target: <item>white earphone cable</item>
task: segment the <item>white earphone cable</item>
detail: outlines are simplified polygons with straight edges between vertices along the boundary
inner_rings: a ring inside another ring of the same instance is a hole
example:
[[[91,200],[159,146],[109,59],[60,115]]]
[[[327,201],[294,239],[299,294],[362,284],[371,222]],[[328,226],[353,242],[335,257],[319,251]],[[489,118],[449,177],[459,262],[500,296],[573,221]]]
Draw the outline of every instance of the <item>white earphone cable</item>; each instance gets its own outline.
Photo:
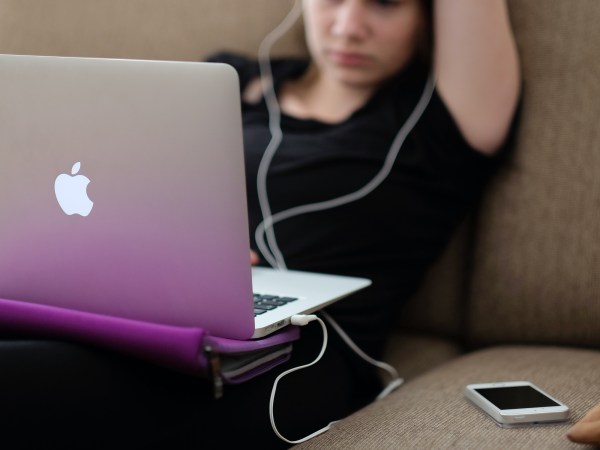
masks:
[[[362,199],[376,189],[387,177],[391,171],[401,148],[405,140],[424,112],[433,94],[435,86],[433,75],[430,75],[417,105],[396,135],[386,156],[383,166],[375,176],[361,188],[351,193],[329,200],[293,207],[272,215],[266,215],[255,231],[255,240],[262,253],[265,246],[264,235],[267,234],[268,246],[273,249],[276,260],[274,267],[286,268],[282,253],[276,243],[276,239],[273,230],[273,225],[284,220],[303,214],[320,211],[337,207]],[[269,204],[265,191],[259,189],[259,195],[261,203]],[[277,102],[276,98],[264,96],[267,104]],[[275,147],[268,156],[268,162],[273,158]],[[280,127],[276,132],[281,140],[282,133]],[[262,181],[258,184],[266,186],[266,181]],[[266,170],[261,176],[266,176]],[[262,158],[267,159],[266,155]],[[271,246],[273,241],[275,245]]]
[[[281,142],[283,133],[280,126],[281,114],[274,87],[270,61],[270,55],[273,45],[288,31],[302,14],[301,0],[296,0],[293,7],[281,23],[265,37],[259,47],[258,56],[263,93],[269,114],[269,128],[271,135],[271,139],[264,153],[259,165],[257,179],[258,198],[263,218],[263,223],[269,224],[265,228],[268,246],[264,242],[262,230],[260,234],[260,239],[256,239],[259,250],[271,266],[280,269],[287,269],[285,261],[277,243],[274,230],[271,221],[272,215],[267,193],[267,173],[273,157]]]
[[[325,201],[293,207],[273,215],[268,198],[267,185],[267,173],[273,158],[282,141],[283,135],[281,127],[281,112],[275,91],[270,61],[271,48],[293,25],[302,14],[302,5],[301,0],[296,0],[293,7],[280,24],[264,38],[259,47],[258,58],[263,93],[269,116],[269,129],[272,137],[260,161],[257,176],[257,185],[258,199],[263,219],[255,230],[255,240],[259,251],[271,266],[283,270],[288,269],[277,241],[274,229],[275,224],[284,220],[303,214],[320,211],[341,206],[362,199],[376,189],[387,177],[391,171],[394,163],[405,140],[419,120],[426,108],[433,94],[435,86],[434,75],[430,74],[422,94],[416,106],[393,140],[383,165],[377,174],[361,188],[351,193]]]
[[[384,362],[375,360],[362,351],[352,340],[333,318],[326,311],[320,311],[319,314],[322,315],[349,347],[360,357],[365,361],[374,366],[385,371],[390,375],[391,379],[381,392],[377,395],[376,400],[380,400],[399,387],[404,383],[404,379],[400,377],[398,373],[394,367]]]
[[[269,116],[269,127],[271,138],[259,164],[257,176],[257,190],[259,203],[263,219],[255,230],[255,239],[258,249],[265,259],[272,267],[282,270],[287,270],[284,257],[278,245],[274,229],[275,224],[287,219],[303,214],[320,211],[341,206],[361,199],[373,192],[388,176],[407,137],[416,125],[430,102],[435,89],[435,79],[433,73],[429,75],[420,99],[406,121],[397,133],[391,145],[381,168],[375,176],[362,187],[353,192],[330,200],[297,206],[279,212],[273,215],[268,198],[267,181],[267,174],[273,158],[282,141],[283,135],[281,127],[281,113],[274,86],[270,60],[271,49],[277,40],[287,32],[301,15],[302,11],[301,0],[296,0],[293,7],[281,23],[265,37],[259,48],[259,67],[263,93]],[[280,379],[290,373],[316,364],[324,354],[327,344],[327,329],[323,321],[314,315],[308,316],[295,316],[298,325],[303,325],[312,320],[318,320],[323,328],[324,339],[321,351],[315,360],[308,364],[293,368],[280,374],[276,379],[273,386],[270,400],[269,411],[272,428],[279,438],[290,444],[295,444],[304,442],[328,430],[334,422],[302,439],[297,441],[288,440],[280,434],[275,424],[273,409],[276,389]],[[376,399],[381,399],[400,386],[403,382],[394,368],[389,364],[375,360],[364,353],[329,315],[322,311],[323,316],[352,350],[365,361],[387,372],[392,378]]]

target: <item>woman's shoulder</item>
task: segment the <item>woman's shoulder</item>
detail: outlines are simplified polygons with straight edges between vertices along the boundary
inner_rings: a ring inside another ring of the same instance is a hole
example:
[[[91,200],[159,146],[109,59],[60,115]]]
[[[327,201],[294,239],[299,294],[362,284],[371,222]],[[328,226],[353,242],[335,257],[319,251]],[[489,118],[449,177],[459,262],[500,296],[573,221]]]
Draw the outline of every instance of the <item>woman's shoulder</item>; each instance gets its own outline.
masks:
[[[259,61],[255,58],[250,57],[244,54],[227,51],[222,51],[211,54],[204,61],[211,62],[217,62],[231,65],[237,72],[240,79],[241,88],[243,89],[252,81],[260,76],[260,68]],[[270,65],[273,76],[276,83],[282,79],[295,76],[303,71],[307,67],[307,63],[306,59],[295,57],[277,57],[270,60]]]
[[[206,62],[213,62],[229,64],[236,68],[241,68],[252,65],[256,65],[256,61],[243,54],[229,51],[217,51],[207,56],[204,60]]]
[[[205,62],[221,63],[230,65],[235,69],[240,79],[240,84],[242,89],[254,78],[259,75],[259,70],[257,61],[250,58],[243,54],[226,51],[220,51],[212,54],[205,58]]]

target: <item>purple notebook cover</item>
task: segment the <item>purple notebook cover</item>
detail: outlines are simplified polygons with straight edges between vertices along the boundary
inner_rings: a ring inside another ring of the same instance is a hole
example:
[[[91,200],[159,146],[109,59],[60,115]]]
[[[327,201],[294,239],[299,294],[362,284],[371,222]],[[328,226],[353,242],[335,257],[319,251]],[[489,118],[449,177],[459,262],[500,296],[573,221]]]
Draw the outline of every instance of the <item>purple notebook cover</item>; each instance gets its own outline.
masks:
[[[46,337],[67,339],[95,345],[149,361],[182,372],[195,375],[207,375],[209,366],[204,350],[204,345],[210,345],[215,350],[221,353],[235,354],[254,351],[299,339],[299,328],[290,327],[260,340],[241,341],[209,336],[202,328],[180,327],[139,321],[32,303],[4,299],[0,299],[0,333],[11,333],[26,334],[33,337]],[[239,383],[266,371],[288,359],[288,354],[235,379],[224,380],[229,383]]]

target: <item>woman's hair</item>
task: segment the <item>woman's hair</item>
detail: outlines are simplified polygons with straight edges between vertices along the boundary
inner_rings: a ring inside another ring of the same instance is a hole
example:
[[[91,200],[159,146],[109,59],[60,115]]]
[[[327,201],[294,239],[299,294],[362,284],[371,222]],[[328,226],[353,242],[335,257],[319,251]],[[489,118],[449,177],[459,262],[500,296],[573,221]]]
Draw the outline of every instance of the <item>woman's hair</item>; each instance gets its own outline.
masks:
[[[418,55],[422,61],[428,65],[432,65],[433,49],[433,0],[421,0],[423,11],[424,11],[425,27],[423,38],[418,50]]]

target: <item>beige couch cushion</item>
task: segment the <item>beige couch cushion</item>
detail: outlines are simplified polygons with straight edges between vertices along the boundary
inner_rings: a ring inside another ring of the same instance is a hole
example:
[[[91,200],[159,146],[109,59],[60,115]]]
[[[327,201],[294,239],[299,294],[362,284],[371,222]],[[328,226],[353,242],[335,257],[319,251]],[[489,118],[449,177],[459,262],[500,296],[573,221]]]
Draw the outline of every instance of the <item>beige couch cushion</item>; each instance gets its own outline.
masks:
[[[596,0],[513,0],[509,2],[522,57],[525,87],[522,121],[515,154],[509,166],[496,181],[484,204],[476,245],[473,282],[469,308],[469,326],[473,341],[479,344],[521,342],[548,343],[600,346],[600,100],[600,25],[600,2]]]
[[[470,383],[515,380],[530,380],[571,407],[573,421],[579,418],[600,399],[600,385],[597,380],[600,369],[600,353],[595,351],[575,350],[557,347],[498,347],[473,353],[454,360],[409,382],[387,398],[373,404],[333,426],[332,430],[298,447],[304,449],[441,449],[449,448],[462,449],[583,449],[587,447],[571,444],[564,435],[571,424],[553,425],[512,429],[500,428],[487,416],[463,398],[463,387]]]
[[[453,340],[438,337],[427,334],[409,334],[396,332],[391,335],[385,352],[385,362],[392,365],[398,372],[399,376],[406,380],[411,379],[431,369],[456,357],[461,355],[463,352],[460,346]]]
[[[255,54],[262,37],[280,21],[291,7],[294,0],[72,0],[0,0],[0,52],[48,55],[180,60],[197,60],[216,49],[226,48]],[[291,53],[304,52],[301,29],[297,27],[278,47],[278,52]]]

